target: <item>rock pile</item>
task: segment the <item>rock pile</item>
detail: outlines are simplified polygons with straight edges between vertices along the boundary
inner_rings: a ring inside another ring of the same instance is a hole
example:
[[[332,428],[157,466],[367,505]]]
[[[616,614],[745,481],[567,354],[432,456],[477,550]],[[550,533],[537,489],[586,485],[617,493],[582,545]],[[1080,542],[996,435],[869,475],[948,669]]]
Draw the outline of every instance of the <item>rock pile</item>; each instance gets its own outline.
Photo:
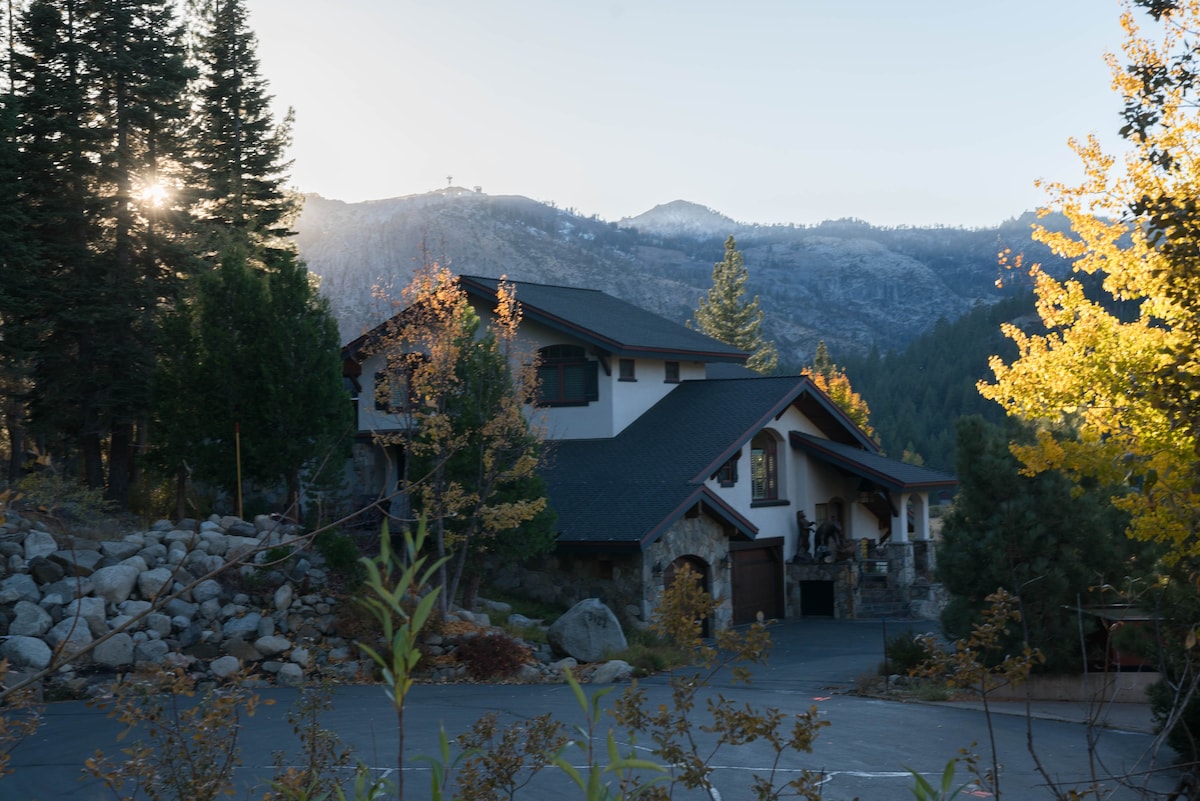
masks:
[[[119,672],[158,665],[179,666],[220,679],[248,665],[282,684],[298,684],[314,669],[351,679],[362,667],[356,647],[336,636],[335,598],[326,593],[326,573],[320,555],[300,548],[299,528],[264,515],[250,522],[234,517],[156,523],[149,529],[104,542],[75,536],[55,536],[41,526],[11,514],[0,533],[0,655],[18,673],[46,669],[56,653],[77,658],[56,673],[56,681],[69,683],[87,672]],[[276,564],[267,564],[267,557],[282,559]],[[230,564],[218,576],[205,577]]]
[[[231,516],[156,523],[148,529],[107,540],[52,534],[41,525],[11,513],[0,531],[0,659],[7,659],[12,673],[28,675],[71,657],[51,678],[69,694],[81,694],[98,677],[159,666],[184,668],[196,676],[222,680],[248,668],[260,679],[296,686],[318,675],[349,682],[372,675],[375,669],[351,640],[339,635],[338,599],[331,593],[323,557],[311,550],[299,527],[263,515],[250,522]],[[628,679],[631,669],[622,662],[603,669],[578,667],[578,661],[601,661],[586,622],[574,624],[557,661],[549,646],[526,644],[534,659],[513,678],[522,681],[561,681],[567,669],[601,682]],[[452,658],[460,637],[428,634],[424,641],[426,678],[443,682],[462,679],[466,670]],[[468,625],[467,637],[494,632],[487,614],[455,610],[452,614]],[[625,641],[611,611],[601,620],[605,644]],[[593,600],[586,618],[601,618]],[[492,611],[508,613],[502,605],[491,604]]]

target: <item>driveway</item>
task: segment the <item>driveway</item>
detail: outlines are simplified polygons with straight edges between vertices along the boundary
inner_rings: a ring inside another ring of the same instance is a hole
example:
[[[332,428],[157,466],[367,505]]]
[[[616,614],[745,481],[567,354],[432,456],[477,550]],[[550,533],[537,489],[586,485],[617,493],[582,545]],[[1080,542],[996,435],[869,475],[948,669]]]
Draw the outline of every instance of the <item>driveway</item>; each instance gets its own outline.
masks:
[[[976,751],[987,753],[987,723],[981,711],[961,705],[908,703],[849,695],[858,675],[875,671],[883,656],[883,622],[813,619],[784,622],[773,629],[775,647],[768,666],[758,671],[750,688],[719,679],[711,689],[738,701],[796,712],[815,706],[830,725],[822,730],[811,754],[786,754],[777,767],[786,778],[805,768],[825,773],[824,798],[870,801],[911,798],[908,766],[936,780],[959,749],[977,742]],[[1099,730],[1090,756],[1086,727],[1078,722],[997,713],[991,717],[1002,765],[1002,790],[1012,799],[1050,798],[1026,748],[1027,724],[1042,762],[1057,780],[1082,783],[1099,763],[1104,775],[1146,770],[1153,739],[1147,732],[1120,728]],[[525,719],[548,711],[569,724],[582,721],[570,688],[560,685],[418,685],[411,694],[406,719],[406,783],[409,799],[428,798],[428,769],[411,759],[420,754],[435,754],[439,729],[463,733],[483,714],[493,710],[506,720]],[[118,725],[82,703],[53,704],[47,711],[45,726],[13,752],[15,774],[0,781],[0,799],[112,799],[94,780],[78,781],[81,763],[99,747],[115,752]],[[322,717],[324,726],[337,732],[362,760],[384,772],[393,764],[396,744],[394,716],[380,687],[355,686],[337,689],[333,709]],[[262,781],[272,774],[272,753],[283,748],[293,753],[298,745],[285,717],[296,691],[270,688],[261,694],[275,702],[244,723],[242,735],[244,767],[239,770],[240,798],[262,798]],[[770,766],[774,756],[766,746],[755,743],[719,751],[710,761],[722,799],[748,799],[749,776]],[[568,790],[562,774],[554,774],[521,792],[520,801],[564,801],[581,796]],[[659,676],[641,682],[653,702],[667,699],[667,677]],[[887,622],[889,637],[905,629],[925,630],[931,623]],[[1110,798],[1136,798],[1134,792],[1117,790]],[[1168,786],[1174,778],[1165,775],[1155,785]]]

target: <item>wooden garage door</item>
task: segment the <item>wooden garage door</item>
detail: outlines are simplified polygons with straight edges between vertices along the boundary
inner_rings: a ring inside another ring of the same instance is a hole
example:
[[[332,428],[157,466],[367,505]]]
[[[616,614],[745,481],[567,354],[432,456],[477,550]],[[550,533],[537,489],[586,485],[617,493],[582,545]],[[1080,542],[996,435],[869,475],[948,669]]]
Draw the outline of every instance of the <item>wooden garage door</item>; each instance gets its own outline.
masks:
[[[784,615],[783,558],[783,537],[743,543],[731,543],[733,621],[735,625],[754,622],[760,611],[765,618],[780,618]]]

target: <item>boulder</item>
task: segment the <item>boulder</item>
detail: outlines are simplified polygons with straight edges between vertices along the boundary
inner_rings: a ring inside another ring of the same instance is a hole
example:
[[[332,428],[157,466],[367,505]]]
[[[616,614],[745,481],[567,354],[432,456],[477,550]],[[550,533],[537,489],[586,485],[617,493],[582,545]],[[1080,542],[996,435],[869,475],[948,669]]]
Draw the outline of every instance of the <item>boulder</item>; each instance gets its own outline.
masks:
[[[80,618],[64,618],[46,633],[45,640],[47,644],[61,651],[64,657],[72,658],[93,642],[93,637],[86,621]]]
[[[285,637],[277,635],[268,635],[257,638],[254,643],[255,649],[265,657],[273,657],[278,655],[291,648],[291,642]]]
[[[223,636],[231,638],[254,639],[259,636],[259,625],[262,617],[257,613],[249,613],[239,617],[232,617],[225,622],[222,628]]]
[[[98,666],[110,669],[118,669],[132,665],[134,660],[134,640],[129,634],[122,632],[115,635],[96,646],[92,653],[93,662]]]
[[[157,597],[164,587],[169,587],[174,575],[170,569],[162,567],[142,572],[137,579],[138,591],[142,598],[149,599]]]
[[[129,599],[136,584],[140,572],[136,566],[122,563],[98,569],[91,577],[94,593],[98,596],[113,604],[120,604]]]
[[[104,636],[109,630],[106,613],[106,605],[103,599],[94,597],[81,597],[70,601],[63,610],[64,618],[78,618],[86,623],[89,630],[94,637]]]
[[[137,540],[132,541],[127,539],[119,541],[106,541],[101,544],[101,553],[106,556],[117,562],[122,561],[137,554],[143,547],[142,541]]]
[[[97,550],[78,550],[74,551],[57,551],[49,556],[50,559],[62,566],[66,574],[70,576],[90,576],[98,566],[102,558],[102,554]]]
[[[279,685],[293,687],[301,685],[304,679],[303,669],[299,665],[290,662],[282,665],[277,674],[277,681]]]
[[[10,576],[0,581],[0,604],[13,603],[22,600],[37,603],[42,597],[32,576],[23,573]]]
[[[206,579],[195,586],[192,590],[192,600],[197,603],[201,604],[212,599],[218,599],[221,595],[223,590],[222,586],[218,581],[211,579]]]
[[[136,643],[134,649],[134,659],[135,663],[158,665],[163,663],[170,649],[167,643],[162,640],[148,640],[144,642]]]
[[[7,659],[13,667],[22,667],[41,670],[49,666],[52,655],[52,649],[41,639],[29,636],[10,636],[0,641],[0,659]]]
[[[46,557],[58,550],[58,546],[53,536],[48,532],[35,530],[28,533],[24,541],[24,557],[27,561],[39,557]]]
[[[557,653],[571,656],[582,662],[599,662],[609,654],[624,650],[628,645],[618,620],[611,610],[599,599],[592,598],[581,601],[576,604],[550,626],[547,632],[547,639]]]
[[[226,655],[213,660],[209,666],[209,670],[215,677],[223,679],[228,678],[238,672],[240,668],[240,662],[236,657]]]
[[[63,578],[65,574],[63,566],[43,555],[39,555],[28,560],[27,569],[39,585],[51,584]]]
[[[41,637],[53,626],[53,620],[49,613],[36,604],[26,600],[22,600],[17,602],[14,608],[15,616],[9,626],[8,633],[11,635],[31,637]]]
[[[275,609],[281,611],[287,610],[291,605],[294,599],[294,590],[290,584],[283,584],[275,591],[273,600]]]
[[[633,675],[633,669],[630,664],[622,660],[612,660],[603,663],[594,670],[591,676],[591,683],[596,684],[608,684],[630,680]]]

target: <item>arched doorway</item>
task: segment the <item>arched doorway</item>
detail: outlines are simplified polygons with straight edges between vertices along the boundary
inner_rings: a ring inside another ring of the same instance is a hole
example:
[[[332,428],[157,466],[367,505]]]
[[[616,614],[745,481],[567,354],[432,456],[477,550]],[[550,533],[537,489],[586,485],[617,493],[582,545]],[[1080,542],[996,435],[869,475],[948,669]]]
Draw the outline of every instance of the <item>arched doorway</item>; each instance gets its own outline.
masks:
[[[670,564],[664,572],[664,589],[672,586],[678,571],[686,564],[694,574],[698,588],[711,595],[710,569],[708,563],[699,557],[692,555],[686,555],[677,558]],[[702,623],[701,632],[701,637],[709,637],[711,628],[711,618],[705,618]]]

